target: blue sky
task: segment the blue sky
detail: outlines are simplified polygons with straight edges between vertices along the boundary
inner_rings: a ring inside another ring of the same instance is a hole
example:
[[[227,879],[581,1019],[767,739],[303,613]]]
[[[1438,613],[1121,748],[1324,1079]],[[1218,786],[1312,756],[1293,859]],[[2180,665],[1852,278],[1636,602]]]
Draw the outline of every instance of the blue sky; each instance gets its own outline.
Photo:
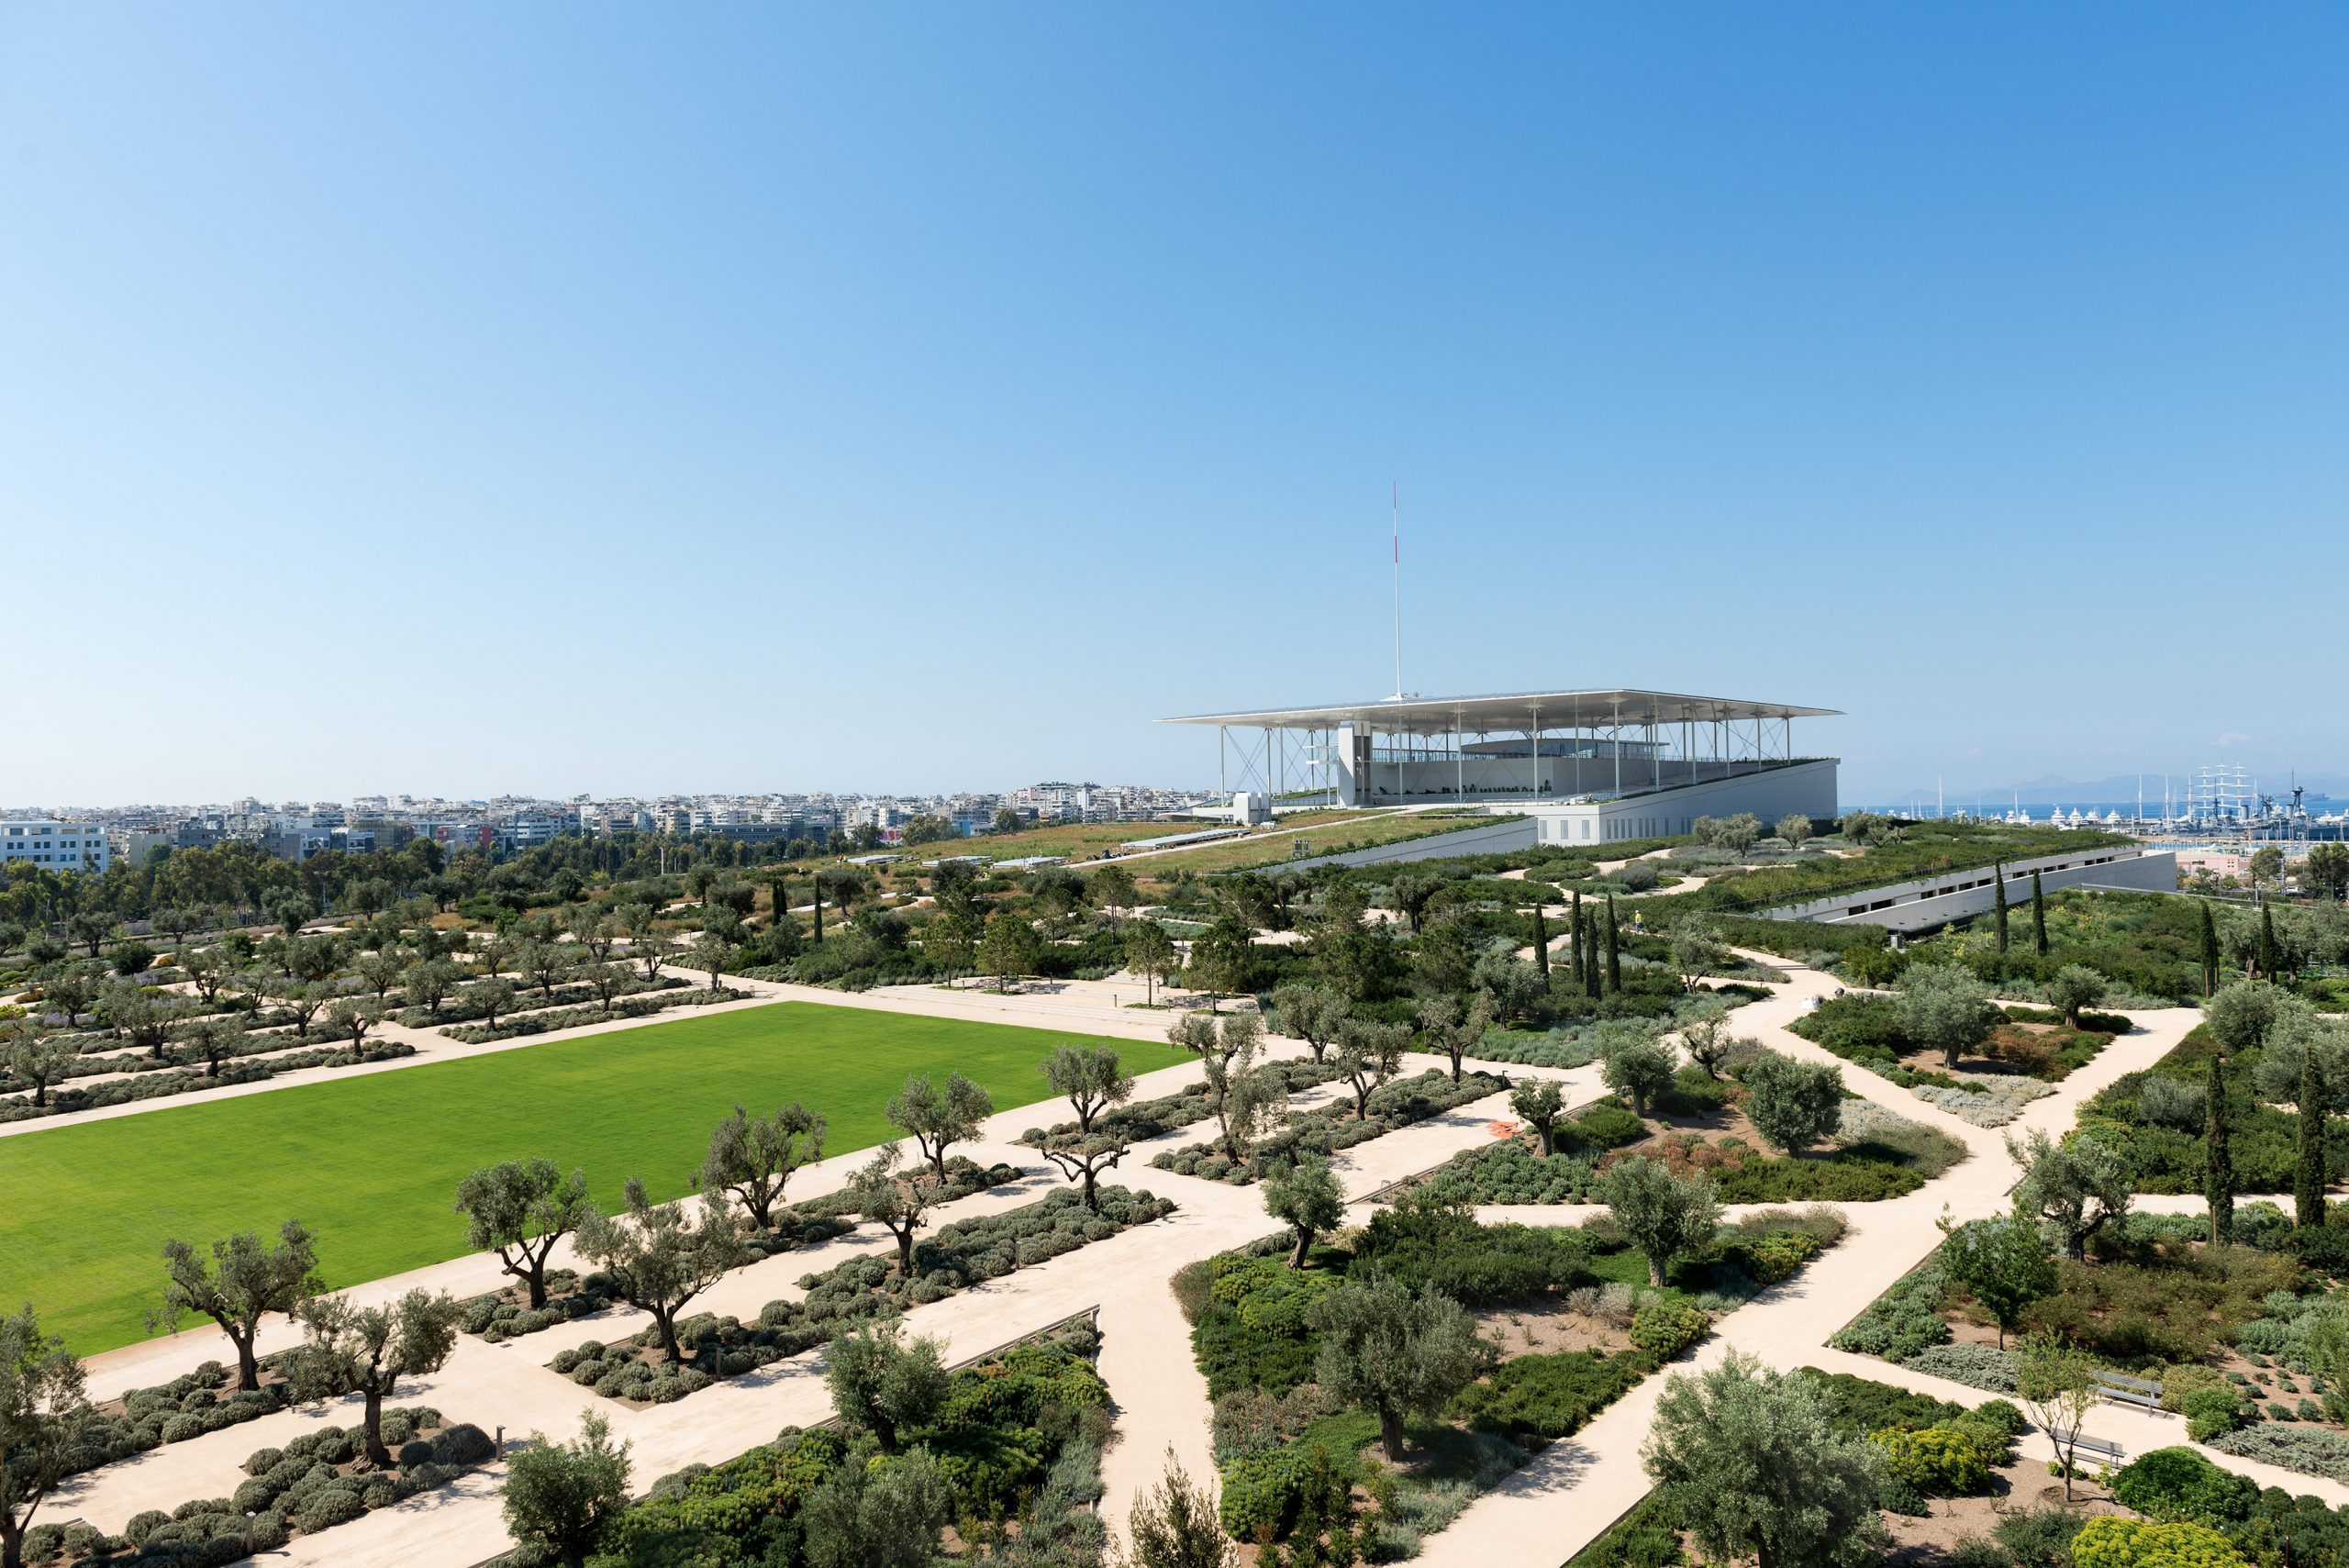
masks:
[[[2334,6],[17,6],[0,12],[0,511],[13,717],[0,751],[0,802],[19,805],[439,792],[1004,787],[1042,777],[1212,781],[1212,739],[1147,722],[1166,714],[1376,695],[1389,688],[1388,485],[1404,490],[1407,684],[1427,694],[1629,684],[1835,706],[1847,797],[2239,760],[2270,774],[2349,770],[2339,694],[2349,389],[2349,12]]]

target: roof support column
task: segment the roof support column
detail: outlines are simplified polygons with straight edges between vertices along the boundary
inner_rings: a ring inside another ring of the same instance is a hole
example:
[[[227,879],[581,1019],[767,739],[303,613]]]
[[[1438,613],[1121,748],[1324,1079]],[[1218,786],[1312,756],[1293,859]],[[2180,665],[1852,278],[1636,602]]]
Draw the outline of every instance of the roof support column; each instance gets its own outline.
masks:
[[[1219,725],[1219,793],[1228,793],[1228,773],[1227,752],[1228,727]]]
[[[1618,697],[1614,702],[1610,717],[1610,749],[1613,753],[1614,792],[1620,795],[1622,787],[1620,747],[1620,703]]]

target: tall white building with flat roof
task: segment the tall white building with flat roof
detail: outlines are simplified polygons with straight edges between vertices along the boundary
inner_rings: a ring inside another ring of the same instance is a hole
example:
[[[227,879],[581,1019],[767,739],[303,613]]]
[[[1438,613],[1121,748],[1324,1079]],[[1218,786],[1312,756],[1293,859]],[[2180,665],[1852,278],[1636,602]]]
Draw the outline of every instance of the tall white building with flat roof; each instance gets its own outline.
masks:
[[[106,870],[111,860],[106,833],[96,824],[41,820],[10,820],[0,823],[0,872],[19,860],[58,871],[72,870],[101,873]]]

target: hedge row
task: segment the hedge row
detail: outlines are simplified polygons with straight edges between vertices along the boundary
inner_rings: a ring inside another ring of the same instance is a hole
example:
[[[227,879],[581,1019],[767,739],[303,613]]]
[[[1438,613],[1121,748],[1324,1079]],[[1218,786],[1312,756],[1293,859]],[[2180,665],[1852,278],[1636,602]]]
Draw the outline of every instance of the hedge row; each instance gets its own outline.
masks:
[[[144,1100],[197,1093],[229,1085],[261,1083],[285,1073],[317,1067],[342,1067],[415,1055],[416,1048],[405,1042],[368,1040],[355,1051],[349,1046],[323,1047],[228,1065],[217,1076],[183,1069],[106,1081],[86,1089],[61,1088],[52,1092],[46,1107],[35,1107],[27,1099],[0,1105],[0,1123],[35,1119]]]
[[[648,995],[637,995],[616,1000],[608,1012],[600,1004],[516,1015],[495,1028],[462,1026],[443,1029],[440,1033],[460,1043],[481,1044],[627,1018],[647,1017],[678,1006],[698,1006],[740,999],[749,994],[728,987],[716,992],[701,988]]]
[[[900,1275],[881,1257],[861,1256],[798,1282],[807,1294],[800,1300],[769,1302],[751,1323],[705,1313],[679,1322],[678,1334],[689,1363],[653,1365],[639,1353],[660,1344],[653,1328],[612,1346],[591,1340],[557,1355],[548,1367],[606,1397],[645,1403],[671,1403],[719,1379],[734,1377],[825,1344],[856,1320],[899,1315],[908,1307],[945,1299],[984,1281],[1012,1273],[1174,1212],[1174,1204],[1143,1192],[1106,1185],[1097,1190],[1100,1212],[1087,1211],[1074,1189],[1058,1189],[1039,1202],[1002,1214],[961,1220],[916,1243],[913,1275]]]
[[[444,1426],[437,1411],[420,1407],[385,1410],[383,1434],[398,1456],[397,1471],[343,1474],[336,1468],[360,1457],[363,1429],[326,1427],[291,1440],[284,1449],[263,1448],[243,1462],[248,1476],[230,1497],[189,1500],[172,1511],[148,1510],[130,1518],[120,1536],[108,1536],[86,1524],[37,1526],[25,1536],[25,1559],[31,1563],[105,1562],[114,1568],[217,1568],[260,1551],[278,1551],[295,1536],[313,1534],[447,1484],[495,1455],[493,1440],[475,1425]]]
[[[1283,1129],[1259,1140],[1244,1162],[1231,1162],[1211,1142],[1160,1153],[1152,1160],[1152,1167],[1232,1184],[1252,1184],[1270,1170],[1295,1163],[1307,1155],[1330,1156],[1343,1150],[1508,1089],[1508,1079],[1479,1072],[1465,1074],[1457,1084],[1437,1069],[1389,1084],[1369,1096],[1369,1119],[1356,1119],[1350,1106],[1291,1112]]]
[[[617,1281],[600,1271],[583,1277],[569,1270],[556,1270],[548,1274],[549,1298],[545,1307],[530,1309],[518,1285],[472,1297],[461,1303],[461,1327],[495,1342],[501,1342],[597,1314],[620,1303]],[[748,1237],[744,1245],[753,1262],[832,1240],[854,1229],[855,1204],[845,1189],[776,1211],[774,1229]],[[1002,1162],[984,1169],[963,1156],[948,1159],[946,1183],[936,1190],[935,1204],[950,1203],[1020,1179],[1022,1172]]]
[[[1096,1123],[1136,1141],[1152,1139],[1206,1119],[1214,1114],[1214,1098],[1204,1082],[1166,1096],[1110,1108]],[[1302,1060],[1269,1062],[1264,1070],[1278,1073],[1286,1094],[1291,1095],[1331,1082],[1341,1076],[1340,1069],[1332,1063]],[[1019,1142],[1041,1149],[1078,1131],[1078,1124],[1072,1119],[1045,1129],[1030,1128],[1020,1133]]]

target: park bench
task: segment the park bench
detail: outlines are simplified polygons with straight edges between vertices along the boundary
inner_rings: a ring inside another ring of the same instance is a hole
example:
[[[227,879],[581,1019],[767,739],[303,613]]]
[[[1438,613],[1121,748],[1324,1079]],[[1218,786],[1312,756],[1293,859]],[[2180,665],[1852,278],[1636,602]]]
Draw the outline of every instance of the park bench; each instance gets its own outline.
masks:
[[[2076,1440],[2073,1451],[2075,1463],[2084,1459],[2092,1459],[2105,1464],[2116,1464],[2125,1458],[2124,1450],[2118,1443],[2106,1440],[2082,1435]]]
[[[2096,1377],[2097,1394],[2108,1400],[2150,1410],[2159,1410],[2163,1386],[2160,1383],[2110,1372],[2099,1372]]]

